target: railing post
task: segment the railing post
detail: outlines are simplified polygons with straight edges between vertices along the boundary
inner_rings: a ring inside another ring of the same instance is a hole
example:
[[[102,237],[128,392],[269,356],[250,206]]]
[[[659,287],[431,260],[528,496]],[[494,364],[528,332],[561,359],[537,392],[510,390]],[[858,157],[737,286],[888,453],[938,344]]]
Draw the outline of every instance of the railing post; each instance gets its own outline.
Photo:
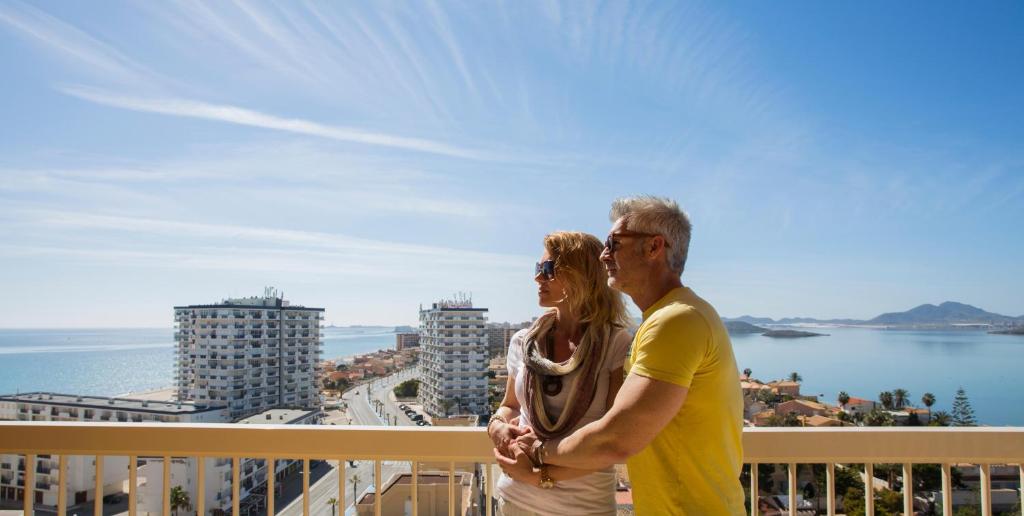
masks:
[[[827,514],[830,516],[835,516],[836,512],[835,473],[835,463],[828,463],[826,466],[826,479],[827,501]]]
[[[163,514],[171,514],[170,492],[171,490],[171,458],[165,455],[163,458],[162,472],[163,472],[162,499],[162,506]]]
[[[201,516],[205,516],[205,474],[206,458],[201,456],[196,458],[197,462],[197,498],[195,507],[198,515]]]
[[[750,468],[751,475],[750,488],[750,494],[751,516],[759,516],[759,465],[756,463],[751,463]]]
[[[943,463],[941,468],[942,474],[942,494],[943,516],[952,516],[953,512],[952,493],[952,482],[951,465],[947,463]]]
[[[411,498],[412,516],[418,516],[418,487],[419,463],[414,460],[411,466],[412,477],[411,490]],[[491,516],[489,512],[486,516]]]
[[[303,516],[309,516],[310,512],[310,496],[309,491],[310,469],[310,462],[308,458],[303,458],[303,473],[302,482],[303,494],[302,492],[303,500]]]
[[[137,468],[138,456],[132,455],[129,459],[129,516],[136,516],[137,512]]]
[[[345,514],[345,508],[348,507],[345,503],[345,459],[338,459],[338,514]]]
[[[375,485],[374,504],[374,512],[375,516],[381,516],[382,506],[382,468],[380,460],[374,460],[374,481]]]
[[[874,516],[874,473],[873,463],[865,463],[865,516]]]
[[[231,462],[232,470],[232,512],[233,516],[240,516],[240,471],[241,461],[239,457],[232,457],[232,464]]]
[[[788,463],[788,511],[790,516],[797,516],[796,508],[797,476],[797,463]]]
[[[486,516],[493,516],[493,505],[492,501],[493,493],[493,468],[491,464],[486,462],[481,464],[482,468],[485,473],[485,508]]]
[[[454,462],[450,462],[449,465],[448,474],[449,512],[449,516],[455,516],[455,504],[454,497],[455,495],[454,478],[455,469]]]
[[[913,500],[913,479],[912,464],[908,463],[903,463],[903,490],[904,512],[906,515],[914,515]]]
[[[95,455],[94,480],[94,501],[93,514],[99,516],[103,515],[103,485],[104,487],[103,477],[104,457],[100,455]]]
[[[33,516],[34,508],[33,508],[35,496],[35,454],[25,454],[25,468],[23,494],[23,506],[24,516]]]
[[[269,457],[265,459],[265,464],[267,480],[267,516],[273,516],[275,513],[276,468],[275,459]]]
[[[991,477],[989,464],[979,464],[980,473],[981,491],[982,500],[981,502],[982,516],[992,516]]]
[[[67,488],[66,473],[68,469],[67,457],[65,454],[61,454],[58,461],[59,467],[58,490],[58,499],[57,516],[65,516],[67,509]]]

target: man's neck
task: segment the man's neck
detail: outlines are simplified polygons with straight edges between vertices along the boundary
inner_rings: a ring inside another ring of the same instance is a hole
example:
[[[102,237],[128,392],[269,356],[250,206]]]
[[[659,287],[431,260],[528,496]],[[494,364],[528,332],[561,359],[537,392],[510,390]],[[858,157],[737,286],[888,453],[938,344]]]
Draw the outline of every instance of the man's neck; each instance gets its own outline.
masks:
[[[645,312],[659,300],[671,291],[682,286],[681,280],[679,276],[674,274],[660,274],[650,278],[645,284],[629,294],[630,297],[641,311]]]

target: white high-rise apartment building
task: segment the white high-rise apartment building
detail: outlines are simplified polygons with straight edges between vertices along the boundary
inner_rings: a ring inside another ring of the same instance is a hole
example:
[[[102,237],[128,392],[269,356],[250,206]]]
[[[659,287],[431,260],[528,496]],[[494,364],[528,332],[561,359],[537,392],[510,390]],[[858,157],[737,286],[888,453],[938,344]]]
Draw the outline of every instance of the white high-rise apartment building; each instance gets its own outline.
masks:
[[[440,300],[427,309],[420,308],[420,340],[422,376],[419,397],[426,412],[435,417],[459,414],[481,414],[487,412],[487,371],[488,341],[486,331],[486,308],[473,307],[471,298],[462,297],[452,300]]]
[[[225,300],[219,304],[175,306],[177,370],[176,379],[178,400],[191,400],[198,406],[227,407],[232,420],[243,418],[276,407],[313,408],[320,404],[315,378],[316,367],[322,350],[320,328],[324,309],[291,305],[272,289],[266,289],[264,296]]]

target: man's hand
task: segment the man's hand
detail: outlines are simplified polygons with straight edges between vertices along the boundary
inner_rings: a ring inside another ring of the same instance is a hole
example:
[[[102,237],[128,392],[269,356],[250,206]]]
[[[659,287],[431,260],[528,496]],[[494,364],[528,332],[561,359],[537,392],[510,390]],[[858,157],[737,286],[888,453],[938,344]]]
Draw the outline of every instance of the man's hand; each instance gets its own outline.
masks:
[[[511,447],[512,457],[507,457],[495,449],[494,453],[497,463],[506,474],[514,480],[526,483],[532,485],[539,485],[539,474],[534,472],[532,462],[519,447]]]
[[[489,426],[488,433],[497,450],[503,455],[510,458],[513,457],[510,446],[516,439],[528,435],[532,435],[532,430],[528,427],[520,427],[498,421],[496,421]]]

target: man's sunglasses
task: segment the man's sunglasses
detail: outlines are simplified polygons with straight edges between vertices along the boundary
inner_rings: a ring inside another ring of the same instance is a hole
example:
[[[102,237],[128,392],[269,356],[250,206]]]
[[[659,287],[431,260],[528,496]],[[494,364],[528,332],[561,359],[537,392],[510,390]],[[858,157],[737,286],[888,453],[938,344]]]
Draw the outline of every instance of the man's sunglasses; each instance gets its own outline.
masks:
[[[609,234],[604,243],[606,249],[614,253],[619,249],[619,244],[615,239],[622,238],[642,237],[646,238],[658,236],[663,236],[658,234],[627,231],[623,231],[621,232]],[[671,247],[670,246],[666,239],[665,247]]]
[[[539,275],[543,275],[546,280],[550,280],[554,279],[555,275],[555,264],[554,260],[549,260],[542,262],[535,264],[535,277]]]

